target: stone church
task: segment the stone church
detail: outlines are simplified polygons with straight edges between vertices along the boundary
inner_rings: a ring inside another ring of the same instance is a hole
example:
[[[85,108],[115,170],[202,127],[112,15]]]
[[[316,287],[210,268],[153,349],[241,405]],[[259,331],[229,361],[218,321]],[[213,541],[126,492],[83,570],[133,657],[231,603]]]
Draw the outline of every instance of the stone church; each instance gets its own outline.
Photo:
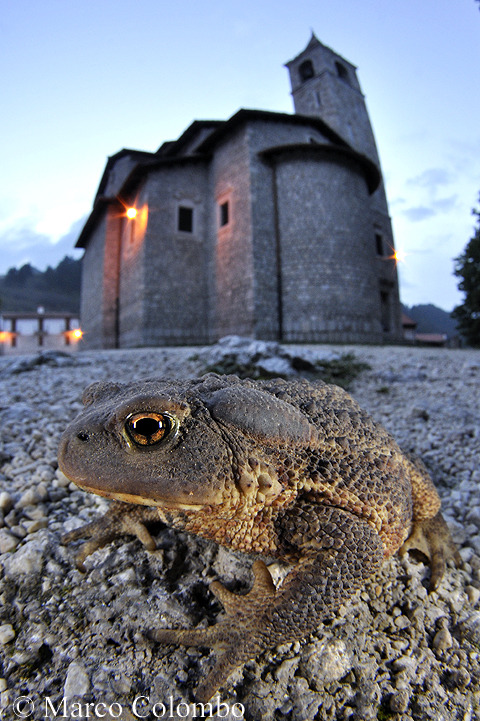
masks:
[[[208,344],[228,334],[289,342],[381,343],[401,341],[401,318],[393,236],[375,140],[355,67],[312,35],[306,48],[288,64],[295,114],[241,109],[226,121],[194,121],[177,140],[163,143],[156,153],[124,149],[109,158],[90,214],[76,245],[84,249],[81,322],[86,345],[91,348]]]

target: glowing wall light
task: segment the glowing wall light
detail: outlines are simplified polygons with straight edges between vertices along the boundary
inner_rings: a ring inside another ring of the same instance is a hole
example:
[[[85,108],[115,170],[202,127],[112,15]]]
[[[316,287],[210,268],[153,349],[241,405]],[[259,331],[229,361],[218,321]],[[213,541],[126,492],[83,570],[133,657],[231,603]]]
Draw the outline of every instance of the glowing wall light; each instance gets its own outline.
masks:
[[[130,219],[134,219],[137,215],[137,209],[133,207],[129,207],[126,212],[126,216]]]
[[[79,341],[82,338],[83,334],[82,330],[79,328],[75,328],[77,329],[68,330],[64,332],[66,343],[68,345],[73,342]]]

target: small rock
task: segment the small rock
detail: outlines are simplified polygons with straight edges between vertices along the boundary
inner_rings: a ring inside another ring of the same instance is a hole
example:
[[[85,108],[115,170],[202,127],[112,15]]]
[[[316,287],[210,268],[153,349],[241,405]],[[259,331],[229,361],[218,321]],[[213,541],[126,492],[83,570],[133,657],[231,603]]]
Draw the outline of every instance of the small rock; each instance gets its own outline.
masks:
[[[432,644],[433,648],[438,652],[442,652],[447,650],[452,647],[453,640],[448,628],[441,628],[435,635]]]
[[[33,462],[25,465],[14,468],[9,471],[9,475],[13,478],[15,478],[18,476],[26,475],[32,471],[36,470],[37,466],[37,462]]]
[[[45,510],[43,506],[40,505],[38,506],[31,507],[25,510],[24,514],[29,520],[34,521],[46,519]]]
[[[407,689],[403,689],[395,692],[391,695],[389,703],[390,710],[395,713],[403,713],[407,710],[409,703],[410,698],[410,694]]]
[[[0,554],[7,553],[14,550],[18,545],[20,539],[17,538],[8,531],[4,529],[0,529]]]
[[[24,521],[23,524],[28,534],[32,534],[43,528],[46,528],[48,524],[47,518],[43,518],[33,521]]]
[[[4,624],[0,626],[0,644],[4,645],[10,642],[15,638],[15,632],[11,624]]]
[[[284,660],[276,670],[274,674],[276,679],[281,683],[286,683],[289,679],[293,677],[295,669],[298,665],[298,658],[291,658]]]
[[[476,534],[476,535],[470,537],[469,540],[469,544],[474,550],[477,554],[480,554],[480,534]]]
[[[70,481],[58,468],[55,473],[56,478],[59,486],[63,488],[69,487]]]
[[[23,494],[19,500],[15,505],[15,509],[22,509],[28,506],[36,505],[40,500],[38,495],[34,489],[27,489]]]
[[[476,645],[480,645],[480,611],[475,611],[461,623],[461,628],[466,637]]]
[[[465,590],[470,602],[472,605],[476,605],[478,602],[480,598],[480,590],[473,586],[468,586]]]
[[[40,501],[41,502],[46,501],[48,498],[48,488],[46,484],[47,483],[41,482],[36,486],[36,493]]]
[[[10,530],[12,534],[14,534],[17,538],[21,539],[25,538],[27,534],[27,530],[21,524],[17,524],[12,526],[11,526]]]
[[[402,656],[394,661],[392,665],[395,671],[406,671],[413,676],[418,666],[419,660],[410,656]]]
[[[126,585],[128,583],[136,581],[136,574],[134,568],[130,567],[112,577],[111,581],[122,586]]]
[[[11,556],[3,560],[4,570],[7,577],[13,578],[34,573],[38,574],[41,572],[43,560],[43,550],[33,539],[24,545]]]
[[[314,687],[318,689],[324,685],[333,681],[337,681],[344,676],[351,670],[353,663],[350,655],[347,650],[345,642],[341,640],[335,640],[321,644],[312,647],[312,651],[308,657],[305,666],[305,670],[308,680],[312,682]]]
[[[70,663],[68,668],[64,688],[64,696],[70,698],[76,696],[83,696],[88,693],[90,686],[90,681],[84,665],[76,660]]]
[[[474,553],[473,549],[469,547],[464,547],[459,550],[459,552],[463,562],[465,563],[469,563]]]
[[[275,358],[260,359],[257,363],[257,367],[262,370],[270,374],[277,374],[280,376],[289,376],[295,373],[289,362],[284,358],[273,357]]]
[[[470,674],[468,672],[464,667],[460,667],[460,668],[454,671],[451,676],[451,680],[454,685],[460,688],[464,688],[470,684],[471,678]]]
[[[13,504],[13,500],[9,493],[3,490],[0,494],[0,508],[4,513],[8,513],[8,511],[12,508]]]

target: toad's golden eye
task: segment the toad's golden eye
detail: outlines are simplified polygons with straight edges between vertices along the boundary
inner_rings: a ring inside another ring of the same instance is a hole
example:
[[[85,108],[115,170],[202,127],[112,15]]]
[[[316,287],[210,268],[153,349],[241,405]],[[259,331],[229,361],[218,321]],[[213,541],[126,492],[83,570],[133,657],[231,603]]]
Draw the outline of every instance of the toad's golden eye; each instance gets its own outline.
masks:
[[[130,439],[136,444],[142,446],[151,446],[156,444],[165,439],[175,427],[174,419],[169,415],[164,413],[148,412],[137,412],[128,416],[125,423],[125,429]]]

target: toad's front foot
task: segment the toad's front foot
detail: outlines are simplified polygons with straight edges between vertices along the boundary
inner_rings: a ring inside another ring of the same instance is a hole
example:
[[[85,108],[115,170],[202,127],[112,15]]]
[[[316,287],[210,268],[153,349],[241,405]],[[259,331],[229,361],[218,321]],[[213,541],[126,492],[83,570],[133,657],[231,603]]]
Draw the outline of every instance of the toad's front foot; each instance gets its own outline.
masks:
[[[84,562],[86,558],[96,550],[103,547],[115,538],[124,535],[135,535],[149,551],[156,550],[156,544],[146,527],[144,523],[158,521],[159,517],[156,508],[135,505],[117,501],[113,501],[105,514],[97,520],[73,530],[62,537],[62,544],[68,544],[83,538],[90,539],[82,544],[75,558],[76,566],[83,572],[85,571]]]
[[[462,564],[462,559],[454,543],[447,525],[440,511],[434,518],[419,521],[415,521],[410,535],[400,549],[400,555],[404,555],[410,550],[418,550],[430,560],[431,574],[429,592],[436,590],[445,572],[446,560],[453,560],[458,567]]]
[[[204,629],[156,629],[150,632],[150,637],[161,643],[171,643],[189,646],[203,646],[212,648],[219,654],[213,669],[198,686],[195,692],[196,699],[201,702],[206,702],[212,697],[220,686],[224,685],[228,677],[238,666],[257,655],[261,651],[283,640],[281,634],[277,639],[267,619],[267,611],[276,595],[276,590],[269,571],[264,562],[259,560],[253,564],[254,582],[252,589],[245,595],[232,594],[219,582],[213,582],[209,587],[223,605],[227,616],[215,625]]]

